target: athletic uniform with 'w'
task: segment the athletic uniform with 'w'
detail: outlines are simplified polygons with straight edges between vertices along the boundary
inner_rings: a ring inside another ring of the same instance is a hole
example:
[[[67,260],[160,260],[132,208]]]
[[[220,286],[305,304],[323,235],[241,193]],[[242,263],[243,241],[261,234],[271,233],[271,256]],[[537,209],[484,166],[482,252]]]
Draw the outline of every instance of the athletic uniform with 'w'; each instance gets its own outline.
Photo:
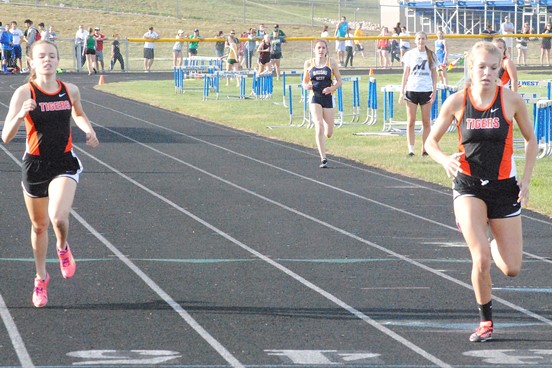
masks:
[[[29,85],[32,99],[36,100],[37,106],[34,110],[29,112],[25,118],[26,132],[26,150],[23,160],[23,177],[22,184],[27,194],[32,197],[48,197],[48,185],[56,176],[68,176],[78,182],[78,174],[83,170],[79,160],[73,153],[71,125],[72,102],[66,85],[58,80],[58,90],[52,93],[44,91],[32,81]]]
[[[493,101],[487,107],[479,108],[472,103],[471,88],[464,89],[464,109],[457,125],[459,137],[459,151],[465,153],[459,159],[462,172],[454,180],[454,196],[465,195],[478,197],[485,201],[488,207],[488,218],[502,218],[520,214],[521,209],[518,201],[519,188],[517,184],[515,163],[513,156],[513,122],[506,117],[503,108],[504,104],[502,100],[503,88],[497,87]]]

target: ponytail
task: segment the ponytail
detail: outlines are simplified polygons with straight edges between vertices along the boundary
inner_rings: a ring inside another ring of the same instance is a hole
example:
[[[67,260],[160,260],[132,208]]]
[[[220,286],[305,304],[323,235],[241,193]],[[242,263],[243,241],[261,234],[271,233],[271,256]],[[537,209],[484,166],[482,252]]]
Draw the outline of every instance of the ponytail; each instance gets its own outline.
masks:
[[[436,58],[436,54],[430,49],[429,49],[426,44],[425,49],[427,55],[428,61],[428,62],[430,70],[435,66],[437,60]]]

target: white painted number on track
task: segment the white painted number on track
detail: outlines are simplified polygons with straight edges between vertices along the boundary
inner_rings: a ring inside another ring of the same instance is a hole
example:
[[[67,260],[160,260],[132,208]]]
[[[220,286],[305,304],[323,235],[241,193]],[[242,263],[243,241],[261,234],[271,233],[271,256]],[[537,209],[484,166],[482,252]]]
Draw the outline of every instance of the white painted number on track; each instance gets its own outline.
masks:
[[[509,349],[507,350],[481,350],[464,352],[462,355],[480,358],[482,362],[489,364],[494,364],[498,365],[507,364],[520,366],[523,365],[529,365],[533,366],[538,365],[552,364],[552,350],[536,349],[521,350]]]
[[[300,365],[324,365],[347,364],[368,364],[382,364],[383,362],[378,358],[381,354],[376,354],[369,352],[358,352],[330,350],[264,350],[268,355],[277,356],[286,363],[290,363]]]
[[[68,356],[85,360],[73,363],[74,366],[85,365],[147,365],[160,364],[181,357],[178,352],[165,350],[86,350],[66,353]]]

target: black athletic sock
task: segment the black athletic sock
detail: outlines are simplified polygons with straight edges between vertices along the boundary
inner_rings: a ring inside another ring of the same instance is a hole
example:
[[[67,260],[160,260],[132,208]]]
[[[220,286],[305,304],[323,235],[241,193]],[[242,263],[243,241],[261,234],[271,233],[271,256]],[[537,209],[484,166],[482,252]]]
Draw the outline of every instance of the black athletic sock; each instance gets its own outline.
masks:
[[[487,303],[482,305],[478,304],[478,308],[480,317],[480,321],[492,321],[492,300]]]

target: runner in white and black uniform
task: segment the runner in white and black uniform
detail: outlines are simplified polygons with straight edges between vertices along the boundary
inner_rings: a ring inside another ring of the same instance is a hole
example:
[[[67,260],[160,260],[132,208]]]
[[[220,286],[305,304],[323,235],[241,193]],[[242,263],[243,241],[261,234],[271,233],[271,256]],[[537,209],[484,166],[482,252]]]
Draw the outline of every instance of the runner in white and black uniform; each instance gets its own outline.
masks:
[[[427,35],[423,32],[417,32],[415,38],[415,43],[417,47],[406,52],[403,57],[404,68],[399,99],[400,103],[403,99],[406,101],[407,123],[407,131],[408,157],[414,156],[415,138],[415,124],[418,104],[421,108],[422,122],[423,126],[422,137],[422,155],[427,155],[423,145],[430,131],[430,119],[431,105],[435,98],[437,75],[437,61],[435,53],[427,47]]]

